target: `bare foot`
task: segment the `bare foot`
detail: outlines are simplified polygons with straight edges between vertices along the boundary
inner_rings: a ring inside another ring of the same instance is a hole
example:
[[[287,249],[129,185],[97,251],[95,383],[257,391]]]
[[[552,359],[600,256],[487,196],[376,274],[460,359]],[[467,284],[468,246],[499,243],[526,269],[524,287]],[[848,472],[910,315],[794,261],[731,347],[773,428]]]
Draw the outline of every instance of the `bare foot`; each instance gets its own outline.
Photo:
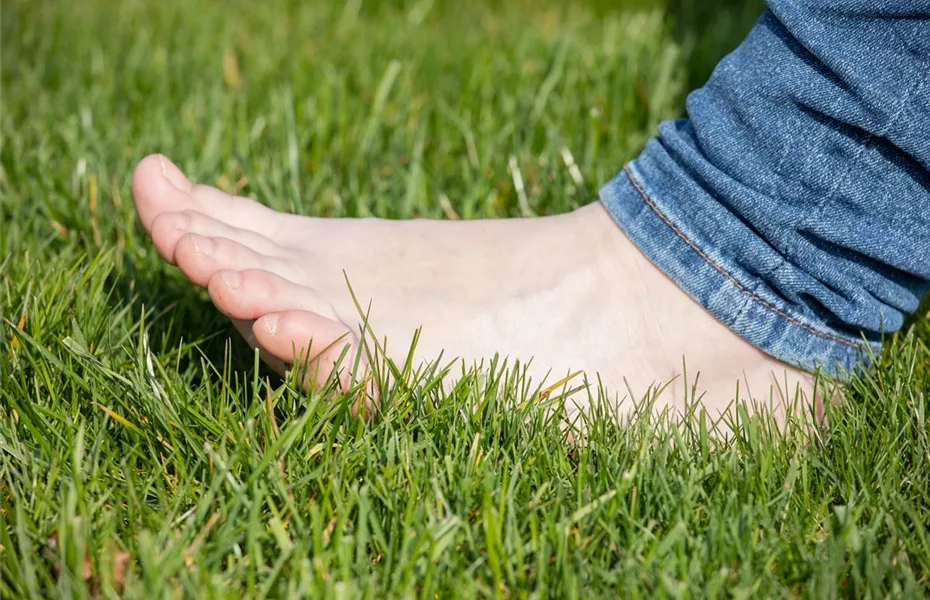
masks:
[[[740,399],[768,405],[784,415],[780,400],[800,389],[810,399],[813,378],[762,353],[713,318],[644,257],[621,232],[599,202],[564,215],[526,219],[455,221],[310,218],[276,212],[250,199],[234,197],[212,187],[192,184],[173,164],[158,154],[143,159],[133,175],[133,194],[138,215],[164,259],[178,266],[192,283],[207,288],[216,307],[230,317],[273,366],[282,371],[296,350],[306,353],[318,374],[325,377],[347,344],[357,348],[362,318],[345,282],[347,277],[361,306],[371,307],[369,325],[379,339],[386,338],[392,359],[404,360],[416,328],[422,327],[416,358],[428,361],[440,356],[463,358],[467,364],[499,354],[526,361],[531,358],[530,376],[552,382],[575,370],[583,370],[593,382],[597,373],[608,391],[626,400],[616,402],[619,414],[632,410],[629,390],[639,399],[650,387],[672,382],[658,398],[657,408],[681,409],[699,372],[698,395],[712,416],[730,406],[739,384]],[[681,379],[684,358],[690,381]]]

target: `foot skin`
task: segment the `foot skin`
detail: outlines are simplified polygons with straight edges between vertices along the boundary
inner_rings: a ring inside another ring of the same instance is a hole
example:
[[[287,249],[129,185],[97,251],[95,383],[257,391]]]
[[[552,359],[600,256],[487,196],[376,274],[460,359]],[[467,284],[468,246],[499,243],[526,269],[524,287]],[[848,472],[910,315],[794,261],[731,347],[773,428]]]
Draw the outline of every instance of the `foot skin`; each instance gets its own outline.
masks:
[[[423,327],[415,358],[459,357],[468,364],[499,354],[524,361],[532,359],[529,373],[535,382],[553,382],[579,369],[593,382],[598,376],[613,397],[619,417],[633,409],[630,392],[639,400],[650,387],[672,382],[658,398],[655,409],[680,410],[691,393],[695,373],[700,373],[698,392],[708,413],[715,416],[730,405],[735,396],[768,406],[784,419],[783,397],[793,398],[799,385],[808,408],[814,384],[811,376],[767,356],[714,319],[644,257],[623,234],[598,202],[564,215],[537,218],[470,221],[323,219],[279,213],[250,199],[234,197],[212,187],[192,184],[168,159],[156,154],[141,161],[133,175],[133,196],[138,215],[164,260],[178,267],[193,284],[207,288],[213,302],[276,370],[283,371],[298,352],[310,363],[313,381],[324,381],[346,345],[359,347],[361,317],[346,283],[347,278],[361,306],[369,310],[369,326],[379,340],[387,339],[387,355],[403,362],[417,328]],[[684,358],[690,382],[680,377]]]

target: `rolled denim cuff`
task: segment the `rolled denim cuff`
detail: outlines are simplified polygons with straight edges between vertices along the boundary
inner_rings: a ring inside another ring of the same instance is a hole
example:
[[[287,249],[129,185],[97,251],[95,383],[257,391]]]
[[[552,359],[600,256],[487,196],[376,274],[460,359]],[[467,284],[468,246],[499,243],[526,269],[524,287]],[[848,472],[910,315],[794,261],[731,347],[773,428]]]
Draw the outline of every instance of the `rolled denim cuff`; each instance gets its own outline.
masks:
[[[740,336],[766,353],[788,364],[812,372],[820,371],[844,380],[861,370],[880,351],[881,345],[852,337],[795,312],[788,302],[778,296],[760,279],[742,269],[738,263],[717,251],[712,241],[696,235],[696,228],[689,227],[689,221],[701,216],[688,211],[687,190],[675,189],[676,184],[664,180],[651,182],[641,174],[634,160],[599,191],[602,203],[629,239],[660,269],[706,310]]]

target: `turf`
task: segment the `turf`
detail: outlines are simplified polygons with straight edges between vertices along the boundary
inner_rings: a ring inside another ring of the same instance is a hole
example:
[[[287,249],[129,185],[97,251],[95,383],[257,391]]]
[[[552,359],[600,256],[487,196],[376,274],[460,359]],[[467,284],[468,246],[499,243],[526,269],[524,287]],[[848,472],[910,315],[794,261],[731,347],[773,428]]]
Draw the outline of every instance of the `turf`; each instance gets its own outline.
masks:
[[[258,198],[277,208],[315,215],[459,218],[557,213],[582,205],[641,147],[660,120],[681,114],[685,95],[738,40],[760,8],[753,4],[519,1],[313,2],[46,2],[12,0],[2,5],[0,379],[0,597],[22,597],[518,597],[912,597],[930,592],[930,436],[927,425],[930,382],[927,306],[887,346],[875,369],[851,383],[825,426],[808,436],[797,426],[780,435],[765,419],[733,413],[737,434],[715,443],[706,425],[678,425],[647,416],[624,428],[593,418],[584,441],[568,442],[557,420],[562,387],[547,392],[501,359],[470,368],[452,391],[437,385],[450,356],[428,369],[382,364],[400,382],[385,392],[393,407],[369,423],[349,415],[351,396],[309,395],[265,370],[203,295],[161,262],[133,218],[129,181],[134,162],[151,151],[166,152],[196,179]]]

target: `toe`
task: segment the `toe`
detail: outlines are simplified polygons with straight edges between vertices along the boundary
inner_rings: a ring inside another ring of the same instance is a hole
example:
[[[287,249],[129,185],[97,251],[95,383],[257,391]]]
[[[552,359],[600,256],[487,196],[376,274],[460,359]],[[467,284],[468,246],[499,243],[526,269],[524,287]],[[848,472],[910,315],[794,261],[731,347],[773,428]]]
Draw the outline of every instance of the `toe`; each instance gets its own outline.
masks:
[[[193,200],[190,194],[192,184],[177,167],[160,154],[146,156],[137,166],[132,176],[132,191],[134,203],[138,216],[146,230],[151,232],[151,227],[157,216],[164,212],[176,212],[193,207]]]
[[[271,237],[276,237],[282,229],[283,217],[300,218],[276,211],[252,199],[238,196],[234,196],[208,185],[194,184],[191,189],[191,195],[195,200],[198,210],[214,218],[236,227],[253,231]]]
[[[292,310],[306,310],[333,317],[332,310],[327,302],[323,301],[315,291],[269,271],[257,269],[239,270],[222,270],[212,276],[206,285],[212,300],[218,309],[231,318],[247,320],[256,319],[268,313]]]
[[[189,280],[197,285],[206,286],[213,275],[222,270],[262,269],[285,277],[290,273],[289,263],[281,259],[259,253],[248,247],[226,238],[204,236],[194,233],[188,233],[178,240],[174,254],[175,262]]]
[[[179,212],[162,212],[153,222],[151,228],[151,236],[156,247],[163,258],[173,264],[175,260],[176,247],[181,238],[190,233],[211,237],[222,237],[236,242],[251,249],[256,252],[270,256],[281,256],[284,251],[278,244],[256,232],[235,227],[193,210],[186,210]]]
[[[147,231],[151,231],[152,224],[159,215],[165,212],[176,212],[191,209],[233,226],[272,236],[276,235],[281,228],[282,220],[281,214],[251,199],[233,196],[213,187],[193,184],[174,164],[162,155],[149,155],[140,162],[134,171],[132,187],[135,206],[140,220]]]
[[[233,319],[232,323],[248,344],[253,349],[258,348],[262,359],[269,367],[279,374],[284,375],[287,368],[287,364],[274,356],[261,347],[253,331],[254,321],[248,320],[239,320]]]
[[[271,355],[287,363],[297,363],[315,360],[325,354],[332,361],[337,360],[346,346],[357,346],[355,337],[349,328],[342,323],[310,311],[293,310],[279,313],[270,313],[256,320],[252,328],[257,343]]]
[[[252,328],[255,339],[262,349],[272,357],[302,370],[301,379],[307,388],[318,389],[335,380],[341,390],[348,390],[367,373],[367,363],[356,335],[344,324],[311,311],[293,310],[284,312],[268,314],[255,321]],[[360,398],[353,407],[353,413],[363,407],[367,415],[375,405],[366,398]],[[373,388],[369,383],[367,393],[373,397]]]

